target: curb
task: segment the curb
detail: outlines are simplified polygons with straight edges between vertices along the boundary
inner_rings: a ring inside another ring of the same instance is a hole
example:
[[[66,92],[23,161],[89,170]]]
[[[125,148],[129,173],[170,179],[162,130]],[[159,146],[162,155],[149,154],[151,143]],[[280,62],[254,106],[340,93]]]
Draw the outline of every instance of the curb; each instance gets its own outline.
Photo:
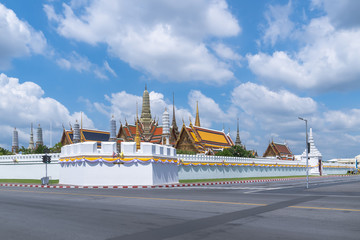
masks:
[[[193,183],[174,184],[156,185],[125,185],[103,186],[88,186],[66,185],[52,185],[30,184],[16,184],[0,183],[0,187],[18,187],[41,188],[46,188],[69,189],[139,189],[162,188],[167,188],[184,187],[205,186],[220,185],[224,185],[240,183],[250,183],[269,182],[284,181],[300,179],[304,179],[307,177],[300,177],[296,178],[289,178],[269,179],[247,180],[235,181],[215,182]],[[352,176],[350,175],[333,175],[331,176],[322,176],[322,178],[337,177],[341,177]]]

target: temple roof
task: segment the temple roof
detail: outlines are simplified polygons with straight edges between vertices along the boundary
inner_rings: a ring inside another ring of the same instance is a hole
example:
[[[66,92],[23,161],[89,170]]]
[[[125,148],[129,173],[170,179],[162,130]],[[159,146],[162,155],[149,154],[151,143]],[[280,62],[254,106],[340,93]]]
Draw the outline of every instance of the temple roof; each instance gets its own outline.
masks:
[[[102,141],[109,141],[110,133],[111,132],[95,130],[86,129],[82,129],[80,130],[81,134],[81,139],[82,137],[83,141],[96,141],[98,144],[99,147]],[[73,130],[64,131],[66,130],[64,130],[62,139],[61,141],[64,146],[66,141],[67,143],[68,144],[72,144],[73,142]]]
[[[278,152],[282,154],[292,154],[288,147],[286,146],[288,145],[277,143],[272,142],[271,144],[277,151]]]
[[[140,140],[142,142],[148,141],[152,143],[161,143],[162,137],[162,126],[158,126],[156,123],[152,123],[150,127],[150,139],[145,139],[143,133],[144,135],[144,129],[142,125],[139,120],[138,124],[139,128]],[[127,124],[125,125],[121,125],[117,137],[120,138],[122,133],[125,135],[125,139],[122,140],[127,141],[134,141],[136,132],[136,125],[133,125]]]
[[[182,134],[182,132],[186,132],[195,148],[200,152],[204,152],[209,149],[219,149],[228,148],[234,145],[234,144],[230,136],[225,134],[224,132],[206,128],[202,127],[195,126],[191,124],[190,126],[186,126],[184,125],[182,130],[180,134]],[[177,141],[176,145],[180,144]]]

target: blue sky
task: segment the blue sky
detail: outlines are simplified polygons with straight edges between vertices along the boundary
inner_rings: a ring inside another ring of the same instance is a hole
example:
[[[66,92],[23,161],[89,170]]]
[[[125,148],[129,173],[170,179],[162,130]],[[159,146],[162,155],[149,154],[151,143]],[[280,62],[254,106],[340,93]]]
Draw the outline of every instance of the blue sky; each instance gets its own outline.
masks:
[[[198,100],[202,126],[229,131],[235,140],[236,118],[240,119],[241,139],[248,149],[256,149],[261,156],[272,138],[278,142],[287,142],[294,154],[301,154],[304,148],[304,122],[298,120],[298,115],[307,118],[314,133],[315,143],[325,159],[354,156],[359,154],[360,136],[360,40],[360,18],[358,14],[360,2],[355,0],[334,1],[320,0],[298,1],[222,1],[189,0],[177,1],[113,1],[109,0],[35,1],[0,0],[0,124],[1,129],[0,146],[10,149],[13,127],[19,129],[20,145],[28,146],[30,122],[42,125],[46,144],[55,143],[60,140],[63,123],[68,130],[70,124],[80,119],[80,112],[84,113],[84,126],[108,131],[110,118],[113,113],[118,121],[133,123],[137,101],[141,106],[141,97],[146,83],[150,92],[152,115],[160,119],[165,107],[172,108],[172,93],[175,93],[177,125],[182,126],[182,118],[188,125],[190,116],[194,120],[196,104]]]

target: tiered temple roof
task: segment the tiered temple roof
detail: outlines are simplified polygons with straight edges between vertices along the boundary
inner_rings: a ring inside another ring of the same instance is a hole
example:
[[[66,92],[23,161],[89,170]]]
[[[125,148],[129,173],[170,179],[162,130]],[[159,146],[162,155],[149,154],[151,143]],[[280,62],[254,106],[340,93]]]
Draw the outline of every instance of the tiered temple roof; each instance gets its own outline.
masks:
[[[158,123],[154,121],[151,122],[150,127],[150,134],[144,135],[144,128],[140,120],[137,120],[138,125],[139,129],[140,139],[141,142],[149,142],[154,143],[161,144],[162,136],[162,126],[158,126]],[[136,129],[136,122],[134,125],[128,124],[126,121],[126,124],[122,125],[121,123],[117,136],[119,142],[128,142],[135,141]]]
[[[177,149],[199,153],[213,154],[214,152],[219,151],[225,148],[228,148],[234,145],[234,143],[229,135],[225,134],[223,131],[219,131],[201,127],[195,126],[191,124],[188,126],[183,125],[178,139],[175,145],[176,150]]]
[[[282,160],[294,160],[294,156],[286,144],[276,143],[275,143],[272,141],[269,145],[264,154],[263,157],[275,157]]]
[[[104,131],[95,130],[85,129],[80,129],[81,140],[82,142],[87,141],[96,141],[98,145],[99,148],[101,144],[101,141],[109,141],[110,136],[110,132]],[[61,140],[61,143],[62,145],[73,144],[73,137],[74,133],[73,129],[66,131],[64,128],[63,133]]]

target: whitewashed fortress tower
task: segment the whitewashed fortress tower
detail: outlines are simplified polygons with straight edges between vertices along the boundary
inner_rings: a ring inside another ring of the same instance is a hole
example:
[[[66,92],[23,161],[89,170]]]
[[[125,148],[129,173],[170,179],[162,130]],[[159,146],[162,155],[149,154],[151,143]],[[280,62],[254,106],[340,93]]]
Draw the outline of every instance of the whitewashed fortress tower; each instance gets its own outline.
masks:
[[[322,155],[315,145],[312,130],[312,128],[310,128],[309,139],[310,151],[308,154],[309,161],[308,162],[310,169],[310,174],[314,174],[318,175],[322,173]],[[301,156],[301,159],[305,164],[306,160],[306,148],[305,150]]]

